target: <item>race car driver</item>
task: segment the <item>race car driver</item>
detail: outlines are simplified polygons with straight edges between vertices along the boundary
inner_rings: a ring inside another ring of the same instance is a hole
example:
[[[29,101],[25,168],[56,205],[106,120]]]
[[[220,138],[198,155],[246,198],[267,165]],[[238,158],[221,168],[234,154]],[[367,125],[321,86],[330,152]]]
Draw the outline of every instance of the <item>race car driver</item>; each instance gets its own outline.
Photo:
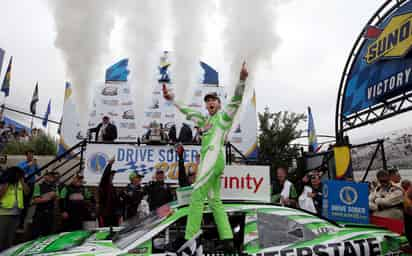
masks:
[[[163,94],[165,99],[173,101],[175,106],[185,115],[188,120],[192,120],[195,124],[203,130],[201,149],[200,164],[195,183],[192,185],[193,189],[185,233],[185,239],[190,240],[199,232],[202,219],[204,201],[207,196],[217,227],[220,239],[230,247],[233,243],[233,235],[229,221],[220,198],[220,178],[223,172],[225,165],[224,141],[226,136],[231,129],[234,118],[240,107],[245,89],[245,82],[248,76],[248,72],[244,62],[240,74],[240,80],[235,89],[234,95],[223,111],[221,108],[221,101],[216,93],[207,94],[204,99],[209,116],[207,118],[198,112],[183,106],[174,101],[174,95],[163,85]]]

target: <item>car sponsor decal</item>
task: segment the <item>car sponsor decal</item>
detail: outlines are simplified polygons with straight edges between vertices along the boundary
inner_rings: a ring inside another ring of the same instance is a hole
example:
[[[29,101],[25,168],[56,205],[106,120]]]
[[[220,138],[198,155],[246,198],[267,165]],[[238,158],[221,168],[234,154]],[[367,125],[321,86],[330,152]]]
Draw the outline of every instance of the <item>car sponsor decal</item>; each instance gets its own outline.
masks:
[[[333,241],[326,243],[322,244],[318,244],[311,246],[305,246],[294,248],[284,248],[276,251],[269,249],[265,249],[266,252],[258,253],[254,255],[261,256],[313,256],[327,256],[331,255],[338,256],[382,256],[379,239],[373,237],[368,238],[350,241]],[[387,256],[392,255],[400,255],[400,252],[392,252],[394,253],[383,254]]]

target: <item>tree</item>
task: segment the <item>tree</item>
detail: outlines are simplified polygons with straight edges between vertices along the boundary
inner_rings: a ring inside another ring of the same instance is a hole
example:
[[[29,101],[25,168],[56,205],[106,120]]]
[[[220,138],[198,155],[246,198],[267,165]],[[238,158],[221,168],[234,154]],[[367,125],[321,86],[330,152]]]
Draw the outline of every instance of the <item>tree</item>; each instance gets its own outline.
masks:
[[[301,136],[303,130],[298,129],[299,122],[306,120],[306,115],[287,111],[283,111],[271,113],[268,107],[266,107],[264,112],[258,114],[260,130],[259,139],[259,159],[261,162],[265,162],[271,165],[272,171],[279,166],[292,166],[292,161],[299,153],[299,148],[295,145],[291,145],[290,142]]]

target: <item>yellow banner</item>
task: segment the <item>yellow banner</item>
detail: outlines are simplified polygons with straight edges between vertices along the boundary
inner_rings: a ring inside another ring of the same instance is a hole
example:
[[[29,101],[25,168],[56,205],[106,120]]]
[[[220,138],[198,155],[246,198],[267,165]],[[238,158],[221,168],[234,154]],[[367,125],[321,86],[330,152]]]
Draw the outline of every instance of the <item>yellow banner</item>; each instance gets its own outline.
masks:
[[[336,146],[332,149],[334,150],[334,154],[336,170],[336,178],[343,178],[350,167],[351,161],[350,153],[350,149],[349,146]]]

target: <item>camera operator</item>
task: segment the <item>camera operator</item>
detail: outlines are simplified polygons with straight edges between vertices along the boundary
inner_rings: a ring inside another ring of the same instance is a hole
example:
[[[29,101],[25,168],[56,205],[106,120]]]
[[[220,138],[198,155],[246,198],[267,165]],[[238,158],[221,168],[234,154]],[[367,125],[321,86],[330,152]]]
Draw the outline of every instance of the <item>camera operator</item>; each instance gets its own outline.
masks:
[[[0,251],[4,250],[12,245],[15,235],[16,230],[20,220],[20,216],[21,212],[24,207],[23,201],[24,195],[29,192],[29,188],[24,182],[24,171],[17,167],[12,167],[1,173],[0,182]]]

